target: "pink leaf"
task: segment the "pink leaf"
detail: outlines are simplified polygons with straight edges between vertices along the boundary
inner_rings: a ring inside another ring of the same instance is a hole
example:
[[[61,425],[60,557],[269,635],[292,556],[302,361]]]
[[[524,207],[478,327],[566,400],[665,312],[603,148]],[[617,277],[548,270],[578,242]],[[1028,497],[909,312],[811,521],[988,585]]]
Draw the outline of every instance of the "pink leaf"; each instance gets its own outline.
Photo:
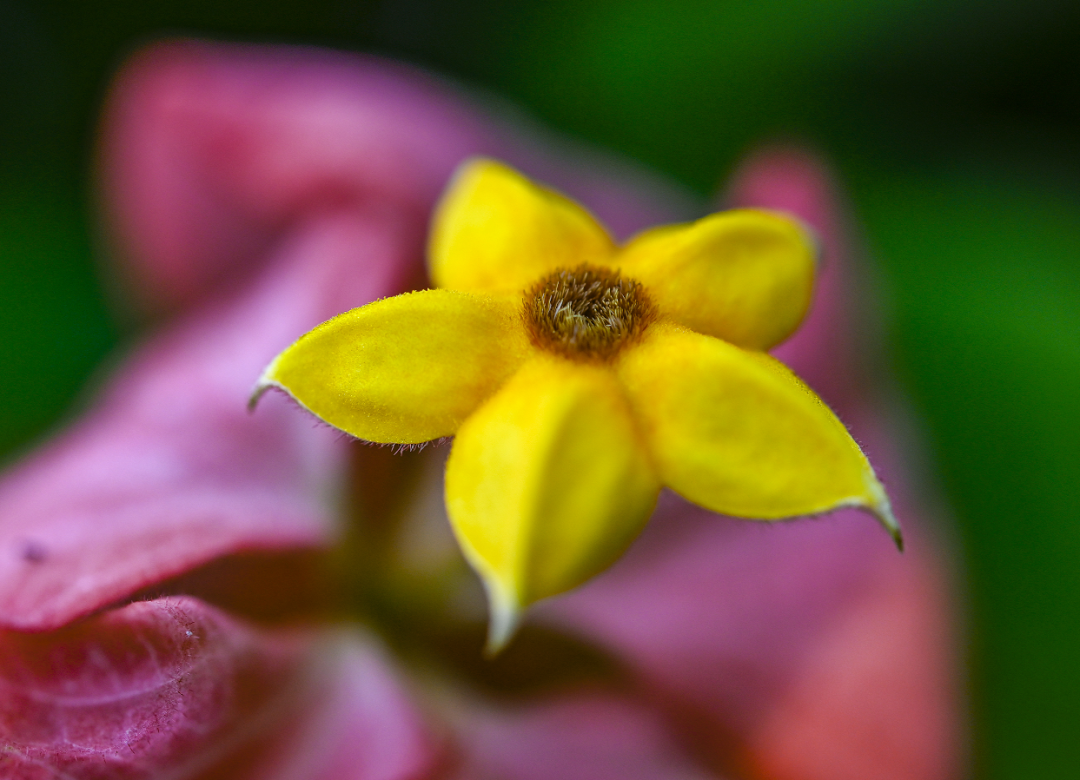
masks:
[[[302,332],[338,312],[393,291],[401,285],[402,256],[416,249],[393,221],[332,214],[308,224],[305,231],[283,244],[278,256],[243,294],[198,310],[140,348],[81,422],[0,481],[0,625],[27,630],[52,629],[144,588],[225,555],[252,550],[280,550],[327,546],[334,540],[346,450],[339,436],[314,424],[280,398],[269,398],[253,416],[244,408],[253,383],[272,356]]]
[[[0,774],[12,780],[64,778],[116,780],[140,778],[193,776],[221,758],[224,753],[279,721],[307,642],[301,635],[258,633],[194,599],[179,598],[129,604],[55,632],[34,634],[0,633]]]

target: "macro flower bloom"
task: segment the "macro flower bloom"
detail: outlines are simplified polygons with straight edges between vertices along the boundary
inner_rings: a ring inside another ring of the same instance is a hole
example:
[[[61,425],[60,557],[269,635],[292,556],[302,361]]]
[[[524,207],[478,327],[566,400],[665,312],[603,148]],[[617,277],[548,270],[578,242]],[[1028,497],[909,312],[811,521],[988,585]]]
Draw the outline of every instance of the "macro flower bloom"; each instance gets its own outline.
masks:
[[[507,160],[583,202],[622,240],[649,225],[691,218],[705,209],[664,181],[500,115],[498,107],[401,65],[327,51],[171,41],[151,46],[123,67],[105,109],[99,164],[103,211],[118,279],[149,323],[139,341],[113,362],[100,390],[64,428],[0,477],[0,777],[16,780],[419,780],[763,780],[944,780],[961,775],[951,613],[932,494],[914,474],[910,437],[868,348],[867,297],[828,174],[807,152],[768,148],[746,160],[728,185],[730,203],[796,214],[819,234],[826,258],[806,321],[775,353],[837,410],[881,473],[906,528],[903,557],[855,510],[840,510],[808,523],[759,524],[721,518],[665,490],[642,537],[609,570],[563,597],[543,603],[499,659],[482,660],[484,597],[450,535],[438,491],[445,447],[401,455],[347,441],[274,393],[251,415],[243,408],[253,380],[286,343],[339,312],[423,286],[423,244],[440,191],[461,161],[479,155]]]
[[[857,445],[825,404],[781,364],[763,353],[786,339],[803,319],[811,300],[815,263],[813,240],[794,220],[777,213],[746,208],[713,215],[689,225],[660,227],[642,233],[620,248],[587,210],[492,160],[474,160],[461,167],[435,213],[429,251],[430,274],[439,288],[381,300],[337,316],[306,334],[271,363],[257,383],[253,402],[270,387],[280,388],[323,421],[364,441],[405,445],[456,436],[446,468],[446,508],[463,551],[486,585],[491,613],[489,649],[502,649],[530,603],[570,590],[605,569],[637,535],[652,512],[662,485],[714,512],[770,520],[860,505],[874,512],[900,545],[900,533],[883,488]]]

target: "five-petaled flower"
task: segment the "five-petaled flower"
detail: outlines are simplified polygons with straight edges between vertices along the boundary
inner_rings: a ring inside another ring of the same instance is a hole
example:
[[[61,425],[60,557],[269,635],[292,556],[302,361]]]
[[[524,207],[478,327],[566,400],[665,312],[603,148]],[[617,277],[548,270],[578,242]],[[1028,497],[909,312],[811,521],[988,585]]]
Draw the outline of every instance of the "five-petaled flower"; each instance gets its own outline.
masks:
[[[791,335],[810,304],[816,264],[813,240],[798,223],[779,213],[748,209],[717,213],[691,224],[653,228],[619,247],[583,207],[492,160],[478,158],[461,166],[433,218],[428,267],[438,289],[399,295],[357,308],[318,326],[274,359],[258,382],[253,401],[269,387],[280,388],[325,422],[362,440],[406,446],[454,435],[445,475],[446,506],[461,548],[486,585],[491,613],[489,648],[496,651],[510,639],[526,606],[581,584],[610,565],[637,535],[651,514],[663,485],[711,511],[768,521],[855,506],[871,510],[900,544],[900,532],[883,488],[862,451],[827,406],[768,351]]]
[[[775,353],[836,409],[870,456],[904,522],[905,556],[851,509],[812,522],[747,523],[716,516],[666,491],[641,539],[607,572],[562,598],[548,600],[499,660],[480,661],[482,594],[450,538],[437,493],[440,451],[403,456],[346,442],[274,396],[249,416],[242,405],[254,379],[281,348],[331,315],[416,286],[433,205],[458,163],[476,154],[504,158],[586,203],[622,241],[644,227],[704,213],[700,202],[639,168],[497,115],[432,76],[373,58],[320,50],[174,41],[152,45],[125,66],[112,90],[100,129],[101,192],[112,259],[135,304],[155,318],[68,427],[0,476],[0,777],[13,779],[172,780],[701,780],[708,778],[803,780],[947,780],[965,775],[953,651],[957,621],[950,603],[938,499],[920,474],[911,431],[875,353],[874,298],[827,167],[805,150],[765,147],[740,164],[724,189],[726,203],[779,209],[812,224],[825,254],[807,321]]]

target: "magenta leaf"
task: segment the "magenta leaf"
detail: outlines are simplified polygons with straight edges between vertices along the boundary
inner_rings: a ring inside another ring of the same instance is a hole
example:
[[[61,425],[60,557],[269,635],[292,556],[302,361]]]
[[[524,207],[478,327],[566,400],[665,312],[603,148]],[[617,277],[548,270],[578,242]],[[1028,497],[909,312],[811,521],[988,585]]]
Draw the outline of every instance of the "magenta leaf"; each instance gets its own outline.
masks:
[[[14,780],[61,778],[124,780],[138,778],[196,776],[244,740],[251,739],[280,719],[309,641],[301,634],[257,632],[194,599],[174,598],[129,604],[51,633],[0,632],[0,776]]]
[[[254,379],[281,346],[328,316],[400,288],[401,255],[412,251],[392,223],[349,216],[313,221],[305,232],[283,246],[277,258],[241,296],[201,308],[139,349],[80,423],[4,477],[0,489],[0,625],[29,631],[51,629],[223,555],[254,550],[302,549],[329,545],[334,540],[343,473],[344,444],[334,432],[316,427],[279,398],[270,399],[252,416],[244,408]]]

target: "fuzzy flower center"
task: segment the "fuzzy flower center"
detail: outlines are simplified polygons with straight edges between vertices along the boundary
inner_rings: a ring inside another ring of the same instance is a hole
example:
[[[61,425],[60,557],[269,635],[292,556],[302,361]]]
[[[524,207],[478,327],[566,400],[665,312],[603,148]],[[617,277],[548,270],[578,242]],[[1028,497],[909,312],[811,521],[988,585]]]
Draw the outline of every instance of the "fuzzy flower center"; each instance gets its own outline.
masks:
[[[539,347],[576,360],[605,360],[612,357],[625,345],[637,339],[655,316],[654,306],[640,282],[622,277],[617,270],[584,264],[571,269],[558,269],[542,278],[525,293],[524,319],[531,341]]]

